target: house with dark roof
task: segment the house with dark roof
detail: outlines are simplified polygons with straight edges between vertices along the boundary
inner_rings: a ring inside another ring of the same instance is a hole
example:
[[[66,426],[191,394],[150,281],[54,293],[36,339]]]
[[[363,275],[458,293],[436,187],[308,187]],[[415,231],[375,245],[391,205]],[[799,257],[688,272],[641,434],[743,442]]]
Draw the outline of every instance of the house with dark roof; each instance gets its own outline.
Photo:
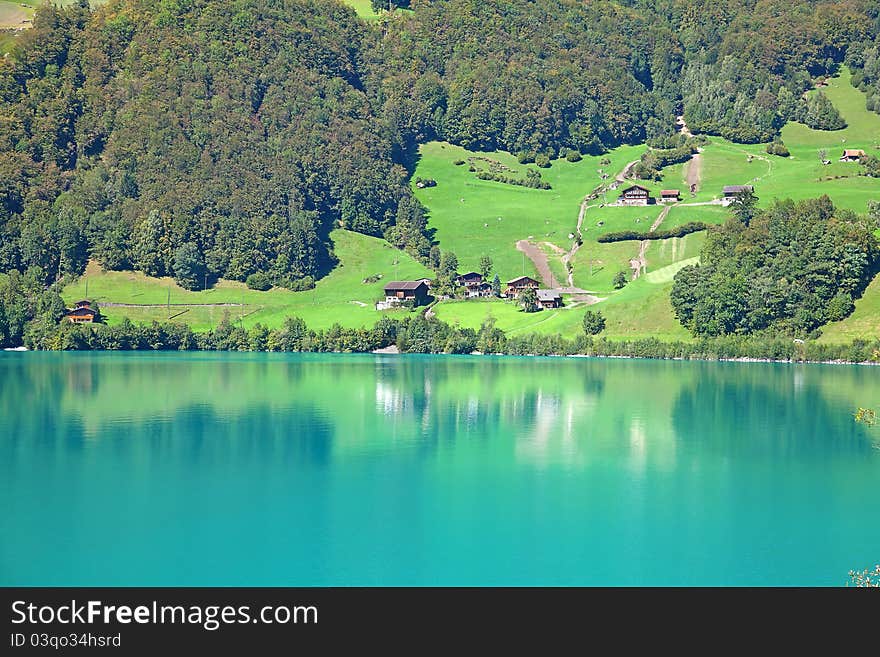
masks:
[[[640,185],[631,185],[623,190],[619,196],[618,203],[624,205],[647,205],[652,202],[649,189]]]
[[[539,282],[527,276],[521,276],[507,281],[506,285],[505,296],[509,298],[517,298],[522,291],[527,288],[532,288],[537,290],[540,286]]]
[[[467,287],[476,286],[483,283],[483,276],[477,272],[470,272],[459,275],[455,278],[455,283],[459,286]]]
[[[753,186],[749,185],[729,185],[723,187],[723,192],[722,205],[728,205],[736,198],[740,195],[747,192],[753,192]]]
[[[558,308],[562,306],[562,296],[557,290],[539,289],[536,292],[538,304],[543,308],[547,309],[554,308]]]
[[[486,297],[491,296],[492,292],[491,284],[485,281],[483,275],[477,272],[470,272],[457,276],[455,280],[456,285],[465,288],[465,296],[468,298]]]
[[[840,162],[856,162],[865,156],[865,151],[860,149],[845,149],[842,155],[839,159]]]
[[[406,302],[409,302],[417,306],[426,304],[428,300],[428,286],[423,280],[417,281],[391,281],[384,286],[385,302],[388,307]]]
[[[73,308],[66,311],[64,316],[64,320],[74,323],[91,323],[95,322],[98,316],[98,311],[92,308],[90,300],[80,300],[75,303]]]

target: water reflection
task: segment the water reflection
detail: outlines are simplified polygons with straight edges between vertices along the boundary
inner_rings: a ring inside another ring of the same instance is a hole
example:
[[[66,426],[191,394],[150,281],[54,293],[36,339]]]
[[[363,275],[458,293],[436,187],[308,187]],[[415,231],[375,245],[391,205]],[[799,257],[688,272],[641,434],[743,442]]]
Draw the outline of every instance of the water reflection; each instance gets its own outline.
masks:
[[[623,583],[810,583],[860,565],[880,541],[874,495],[880,459],[868,429],[851,421],[853,406],[880,398],[877,371],[869,368],[564,359],[232,354],[0,354],[0,561],[0,583],[92,584]],[[780,580],[777,573],[807,573],[812,567],[814,579]],[[791,547],[811,544],[809,559]]]
[[[807,450],[863,452],[872,448],[871,437],[828,392],[842,392],[834,382],[855,379],[849,386],[866,400],[871,389],[859,370],[779,366],[532,359],[331,356],[201,355],[24,355],[0,359],[0,406],[6,443],[61,443],[79,449],[91,441],[126,440],[130,449],[155,450],[179,441],[195,454],[235,443],[236,450],[249,443],[281,451],[280,458],[289,458],[290,449],[316,464],[327,463],[333,454],[407,446],[425,455],[461,440],[508,445],[508,454],[519,463],[581,465],[594,456],[626,448],[631,470],[674,467],[678,445],[698,444],[731,453],[772,453],[781,457]],[[136,441],[145,436],[153,441],[145,446]]]

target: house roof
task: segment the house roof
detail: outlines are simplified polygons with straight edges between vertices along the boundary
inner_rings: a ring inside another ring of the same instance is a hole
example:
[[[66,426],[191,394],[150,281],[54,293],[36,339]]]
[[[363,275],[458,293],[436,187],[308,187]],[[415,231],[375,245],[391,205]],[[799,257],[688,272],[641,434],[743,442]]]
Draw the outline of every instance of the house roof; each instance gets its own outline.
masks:
[[[746,191],[753,191],[753,186],[749,185],[729,185],[723,187],[723,193],[727,194],[730,193],[738,193]]]
[[[396,290],[414,290],[426,284],[424,282],[419,280],[420,281],[391,281],[384,286],[385,290],[393,289]]]
[[[66,311],[66,316],[83,315],[90,315],[94,316],[98,312],[93,309],[81,307]]]
[[[482,279],[482,274],[475,272],[468,272],[460,275],[456,278],[463,279],[471,279],[475,278]]]
[[[681,192],[677,189],[671,189],[667,190],[661,190],[660,194],[662,195],[660,196],[668,196],[666,195],[678,196]]]
[[[638,189],[643,191],[646,192],[650,193],[649,189],[643,186],[636,184],[637,185],[632,185],[622,190],[621,194],[624,194],[632,190]]]
[[[533,283],[537,284],[536,280],[530,277],[526,276],[521,276],[510,280],[505,283],[509,286],[521,282],[529,281]]]
[[[556,290],[549,290],[539,289],[536,293],[539,301],[551,301],[561,299],[561,294]]]
[[[843,152],[843,157],[860,157],[865,155],[864,150],[858,149],[845,149]]]

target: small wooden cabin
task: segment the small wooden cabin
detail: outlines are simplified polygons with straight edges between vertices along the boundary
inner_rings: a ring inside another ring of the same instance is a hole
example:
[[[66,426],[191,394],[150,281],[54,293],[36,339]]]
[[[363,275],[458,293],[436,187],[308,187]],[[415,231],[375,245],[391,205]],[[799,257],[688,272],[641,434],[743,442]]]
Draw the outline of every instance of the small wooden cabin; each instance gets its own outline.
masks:
[[[558,308],[562,306],[562,299],[561,295],[558,291],[554,290],[538,289],[536,293],[538,302],[541,307],[547,309],[554,308]]]
[[[428,287],[426,283],[421,281],[392,281],[385,285],[384,292],[387,304],[393,305],[405,302],[412,302],[417,306],[427,303],[428,297]]]
[[[633,185],[626,188],[622,191],[618,200],[619,204],[632,205],[648,205],[651,201],[650,190],[640,185]]]
[[[660,201],[664,203],[673,202],[678,202],[681,197],[679,189],[672,189],[670,190],[661,190],[660,195]]]
[[[91,302],[87,300],[80,300],[75,303],[73,309],[68,309],[63,318],[72,323],[93,323],[96,319],[98,314],[97,310],[91,308]]]
[[[723,187],[723,193],[722,204],[726,206],[730,204],[735,198],[744,193],[753,191],[753,186],[749,185],[729,185]]]
[[[856,162],[865,156],[865,151],[860,149],[845,149],[842,155],[839,159],[839,161],[844,162]]]

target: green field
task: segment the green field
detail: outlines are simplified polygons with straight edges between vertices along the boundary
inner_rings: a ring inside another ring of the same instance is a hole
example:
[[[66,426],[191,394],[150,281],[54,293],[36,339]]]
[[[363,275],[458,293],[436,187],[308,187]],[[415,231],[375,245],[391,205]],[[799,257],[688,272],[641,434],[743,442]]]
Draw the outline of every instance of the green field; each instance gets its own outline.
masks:
[[[0,0],[0,29],[13,28],[18,28],[30,26],[33,18],[35,2],[27,0],[19,0],[15,1],[7,0]]]
[[[766,154],[764,145],[738,145],[713,136],[703,154],[701,190],[696,200],[706,200],[720,194],[722,186],[729,184],[753,184],[761,205],[767,205],[775,198],[791,198],[798,200],[826,194],[839,206],[865,213],[867,201],[878,199],[880,184],[877,180],[857,175],[861,168],[857,163],[839,163],[838,159],[844,148],[864,149],[867,154],[880,155],[880,115],[865,110],[865,95],[850,85],[850,72],[844,69],[840,76],[830,80],[823,92],[835,105],[849,125],[845,129],[837,131],[812,130],[801,124],[789,123],[782,131],[782,139],[791,152],[791,157],[785,158]],[[832,164],[822,165],[818,153],[823,148]],[[747,161],[750,153],[753,157],[752,162]]]
[[[351,6],[359,17],[365,20],[377,20],[383,13],[373,12],[371,0],[340,0],[345,4]],[[409,13],[413,10],[395,8],[393,11],[394,14],[404,14]]]
[[[474,153],[448,143],[432,142],[419,147],[419,158],[414,177],[436,179],[437,186],[414,190],[417,197],[430,211],[429,227],[436,229],[435,236],[442,248],[456,252],[463,271],[476,268],[483,253],[492,258],[502,279],[508,279],[521,274],[535,275],[535,270],[516,248],[517,240],[547,241],[567,250],[572,245],[568,236],[576,229],[579,206],[584,196],[601,183],[598,172],[601,168],[614,176],[628,162],[638,158],[645,147],[622,147],[609,154],[611,165],[600,165],[601,157],[586,157],[576,164],[556,159],[548,169],[538,169],[533,165],[520,165],[513,155],[504,152]],[[489,158],[510,169],[512,177],[524,177],[526,168],[539,170],[543,178],[553,186],[551,190],[538,190],[497,182],[480,180],[468,168],[468,157]],[[466,160],[464,165],[455,166],[457,160]]]
[[[192,292],[179,287],[169,278],[152,278],[136,272],[105,272],[92,265],[86,274],[63,290],[62,295],[68,304],[86,296],[98,303],[159,304],[153,307],[102,307],[102,313],[111,325],[127,317],[134,321],[163,321],[182,312],[175,319],[189,324],[196,330],[207,330],[218,324],[227,312],[231,320],[240,320],[245,327],[259,322],[270,327],[279,327],[287,316],[296,315],[303,318],[311,328],[322,329],[337,323],[347,327],[371,326],[382,314],[375,310],[374,302],[381,297],[384,284],[397,278],[409,279],[430,275],[429,271],[406,254],[395,249],[382,240],[343,230],[336,230],[331,234],[335,252],[342,263],[318,283],[314,290],[299,292],[276,289],[264,292],[249,290],[243,283],[223,280],[207,291]],[[169,299],[171,304],[237,304],[233,306],[164,306]],[[383,276],[377,283],[363,284],[363,279],[378,274]],[[406,311],[392,311],[396,315]]]
[[[372,7],[371,0],[343,0],[344,4],[351,6],[354,9],[358,16],[366,20],[374,20],[378,18],[379,14],[373,11]]]

